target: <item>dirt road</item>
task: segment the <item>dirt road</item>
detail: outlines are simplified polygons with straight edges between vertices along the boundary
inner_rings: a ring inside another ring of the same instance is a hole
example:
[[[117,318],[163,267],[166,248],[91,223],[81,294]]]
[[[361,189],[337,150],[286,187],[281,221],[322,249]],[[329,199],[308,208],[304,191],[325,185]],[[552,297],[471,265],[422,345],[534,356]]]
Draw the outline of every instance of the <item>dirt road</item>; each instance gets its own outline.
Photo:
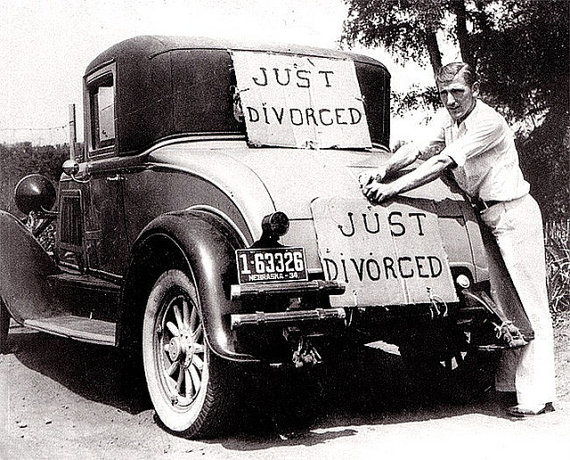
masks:
[[[330,376],[322,383],[327,387],[316,411],[316,419],[306,430],[294,425],[296,435],[284,437],[285,430],[276,430],[271,422],[271,415],[259,409],[245,425],[250,426],[228,437],[207,441],[193,441],[170,435],[155,422],[152,410],[134,381],[124,381],[120,360],[115,350],[78,343],[17,328],[11,330],[12,353],[0,357],[0,459],[39,458],[289,458],[302,457],[306,459],[343,458],[459,458],[464,459],[529,458],[555,455],[559,458],[567,458],[570,441],[570,314],[559,319],[556,330],[557,380],[559,398],[555,412],[530,419],[513,421],[504,415],[504,404],[490,397],[470,403],[451,402],[433,395],[425,398],[421,390],[407,386],[406,374],[399,357],[374,349],[358,362],[367,369],[358,373],[346,371],[334,379]]]

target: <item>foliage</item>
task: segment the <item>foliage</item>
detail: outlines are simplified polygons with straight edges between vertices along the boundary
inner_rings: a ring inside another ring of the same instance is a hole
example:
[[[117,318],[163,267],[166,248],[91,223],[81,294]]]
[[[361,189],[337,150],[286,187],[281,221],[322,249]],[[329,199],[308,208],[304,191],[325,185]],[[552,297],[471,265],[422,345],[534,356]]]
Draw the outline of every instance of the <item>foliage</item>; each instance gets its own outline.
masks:
[[[570,311],[570,248],[569,244],[570,220],[566,221],[552,222],[547,223],[545,234],[546,236],[547,280],[551,311],[555,315],[562,311]]]
[[[368,46],[383,46],[400,62],[411,60],[425,66],[429,61],[435,74],[441,64],[441,50],[436,33],[458,45],[463,60],[475,66],[481,77],[484,94],[494,102],[503,105],[512,119],[521,119],[529,115],[536,115],[555,105],[568,106],[569,2],[562,0],[544,2],[533,0],[345,0],[349,6],[349,13],[344,25],[343,42],[351,46],[358,43]]]
[[[544,215],[548,220],[557,219],[565,219],[569,216],[570,178],[569,164],[570,156],[570,130],[568,126],[568,115],[563,114],[558,116],[552,111],[551,116],[546,118],[544,122],[527,136],[519,136],[518,148],[520,155],[520,162],[525,178],[531,183],[531,192],[540,205]]]
[[[439,96],[434,86],[422,89],[414,85],[408,92],[402,93],[392,92],[391,96],[391,100],[394,113],[399,116],[404,116],[409,110],[424,110],[439,106]]]
[[[57,182],[61,173],[61,166],[69,154],[67,145],[45,146],[34,146],[29,142],[25,142],[12,145],[0,144],[0,209],[15,213],[16,209],[13,197],[14,187],[21,178],[29,174],[36,173],[44,175],[54,182]]]
[[[520,129],[518,133],[522,167],[545,213],[550,219],[568,216],[568,197],[570,193],[568,164],[570,155],[568,135],[570,131],[569,52],[569,2],[565,0],[538,1],[530,0],[345,0],[349,7],[349,14],[344,26],[343,41],[350,46],[357,43],[369,46],[383,46],[401,62],[412,60],[424,66],[429,62],[435,73],[441,65],[440,41],[443,37],[457,46],[464,61],[474,65],[480,77],[482,97],[506,116],[509,121],[531,129]],[[433,87],[422,90],[417,88],[393,98],[396,113],[435,107],[439,104]]]
[[[425,0],[345,0],[349,5],[348,17],[344,24],[343,41],[350,46],[360,43],[366,46],[383,46],[394,55],[397,62],[404,62],[409,60],[426,65],[430,50],[427,45],[435,36],[435,32],[443,27],[445,16],[449,1]],[[431,58],[437,60],[437,54]]]
[[[535,116],[554,107],[564,107],[568,111],[569,92],[568,88],[569,44],[569,3],[565,1],[542,2],[529,0],[503,1],[500,13],[486,15],[484,20],[479,20],[478,32],[472,36],[473,47],[477,49],[477,68],[482,78],[482,84],[493,103],[503,105],[508,109],[510,117],[519,120],[529,116]]]

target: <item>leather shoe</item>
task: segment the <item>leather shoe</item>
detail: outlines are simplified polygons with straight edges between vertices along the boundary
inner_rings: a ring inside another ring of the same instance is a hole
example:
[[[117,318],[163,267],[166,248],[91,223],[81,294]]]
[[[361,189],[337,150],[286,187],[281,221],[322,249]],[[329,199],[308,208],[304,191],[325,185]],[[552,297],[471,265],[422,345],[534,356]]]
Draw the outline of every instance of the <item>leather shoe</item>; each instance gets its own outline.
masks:
[[[542,406],[537,407],[520,405],[513,406],[507,409],[507,413],[511,416],[519,418],[529,417],[555,411],[553,404],[549,402]]]

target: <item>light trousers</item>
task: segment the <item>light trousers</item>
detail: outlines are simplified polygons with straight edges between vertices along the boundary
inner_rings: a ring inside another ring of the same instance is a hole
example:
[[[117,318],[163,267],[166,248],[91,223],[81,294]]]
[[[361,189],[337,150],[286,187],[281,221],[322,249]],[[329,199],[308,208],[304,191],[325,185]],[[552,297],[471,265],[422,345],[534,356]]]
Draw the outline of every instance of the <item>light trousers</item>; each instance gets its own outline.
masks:
[[[503,351],[496,376],[496,391],[516,391],[518,403],[524,405],[538,405],[555,401],[555,377],[553,331],[547,296],[545,256],[542,217],[537,202],[528,194],[519,199],[494,205],[481,213],[481,218],[490,230],[498,245],[502,257],[527,316],[534,331],[534,339],[522,348]],[[508,289],[501,289],[504,283],[500,267],[489,257],[489,271],[492,298],[500,308],[512,301],[512,296],[508,296]]]

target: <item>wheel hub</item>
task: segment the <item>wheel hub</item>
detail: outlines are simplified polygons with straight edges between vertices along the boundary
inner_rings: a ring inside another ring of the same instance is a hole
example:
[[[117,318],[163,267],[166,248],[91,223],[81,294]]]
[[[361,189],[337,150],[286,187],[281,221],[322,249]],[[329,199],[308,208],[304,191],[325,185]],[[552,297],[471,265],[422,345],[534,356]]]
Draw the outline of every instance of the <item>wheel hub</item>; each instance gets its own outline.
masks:
[[[172,362],[178,361],[182,365],[187,368],[192,364],[192,359],[195,352],[195,344],[191,337],[191,335],[187,333],[182,333],[180,336],[171,338],[168,348],[168,353],[169,357]]]
[[[179,338],[178,337],[174,337],[169,341],[168,353],[171,361],[177,361],[183,351],[183,349],[180,342],[181,342]]]

